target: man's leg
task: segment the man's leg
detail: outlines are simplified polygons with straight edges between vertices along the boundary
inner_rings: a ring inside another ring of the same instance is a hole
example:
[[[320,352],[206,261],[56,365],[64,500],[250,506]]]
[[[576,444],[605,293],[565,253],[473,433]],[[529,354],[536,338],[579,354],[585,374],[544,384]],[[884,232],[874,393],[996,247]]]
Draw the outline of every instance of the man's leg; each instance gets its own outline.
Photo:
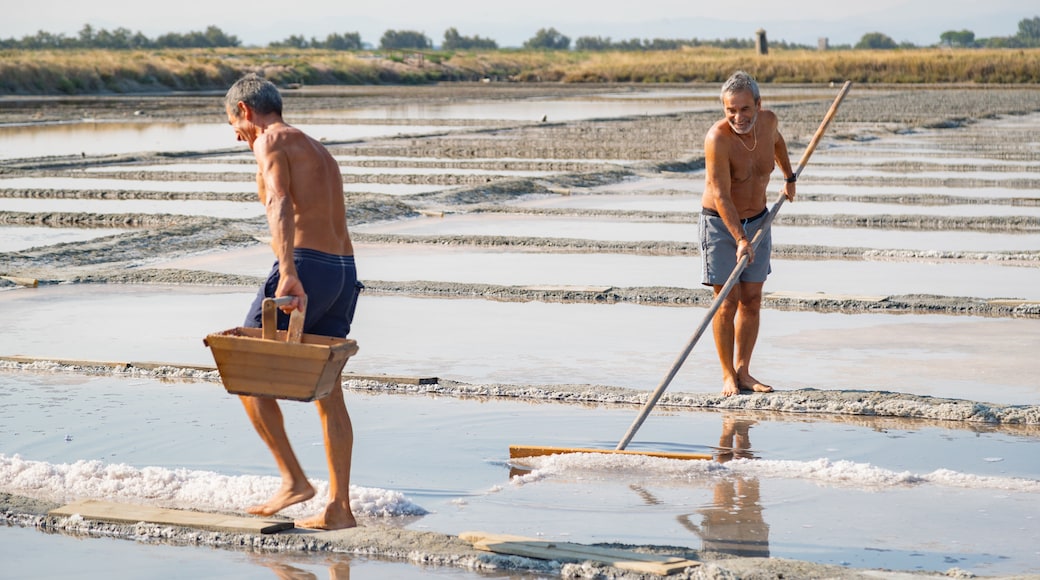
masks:
[[[352,457],[353,435],[351,420],[346,408],[342,388],[335,388],[330,394],[316,403],[324,434],[324,440],[330,476],[329,489],[329,502],[322,513],[312,518],[296,521],[296,527],[331,530],[355,527],[357,523],[350,506],[350,477]]]
[[[759,392],[773,392],[772,387],[762,383],[751,376],[749,370],[753,351],[757,341],[760,323],[760,315],[763,283],[741,282],[739,286],[740,291],[738,300],[739,304],[735,320],[735,364],[739,390]]]
[[[272,515],[291,505],[310,499],[316,493],[308,481],[290,445],[284,426],[283,416],[276,400],[262,397],[239,396],[254,427],[273,455],[282,478],[282,485],[279,491],[265,503],[247,508],[248,513],[264,516]]]
[[[723,379],[723,385],[722,394],[726,396],[734,395],[740,392],[737,372],[734,365],[735,343],[735,320],[739,307],[741,289],[738,284],[732,288],[730,292],[722,302],[713,319],[713,333],[717,352],[722,369]],[[718,296],[722,286],[718,285],[713,287],[715,296]]]

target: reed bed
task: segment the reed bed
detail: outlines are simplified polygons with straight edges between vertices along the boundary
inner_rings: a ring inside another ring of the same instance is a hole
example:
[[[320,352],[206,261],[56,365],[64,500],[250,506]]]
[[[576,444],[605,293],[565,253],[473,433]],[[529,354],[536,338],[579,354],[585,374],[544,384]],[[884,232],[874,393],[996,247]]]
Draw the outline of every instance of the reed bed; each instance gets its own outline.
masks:
[[[1040,82],[1040,49],[936,49],[872,50],[774,50],[763,56],[747,50],[702,47],[664,51],[622,52],[523,51],[443,52],[430,51],[358,52],[305,49],[238,48],[232,49],[172,49],[153,51],[60,50],[0,51],[0,94],[91,94],[223,89],[245,72],[258,71],[279,84],[335,85],[340,84],[415,84],[456,81],[489,81],[591,83],[650,83],[719,82],[737,69],[745,69],[765,83],[820,83],[850,80],[860,83],[937,83],[1028,84]]]

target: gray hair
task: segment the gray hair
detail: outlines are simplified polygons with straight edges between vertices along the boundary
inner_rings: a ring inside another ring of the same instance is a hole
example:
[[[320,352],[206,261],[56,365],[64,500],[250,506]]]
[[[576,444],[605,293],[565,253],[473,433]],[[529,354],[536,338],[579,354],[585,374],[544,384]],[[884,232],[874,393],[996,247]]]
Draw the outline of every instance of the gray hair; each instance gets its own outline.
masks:
[[[244,76],[234,83],[228,91],[225,97],[225,106],[237,116],[243,112],[238,109],[238,103],[242,102],[261,114],[276,113],[282,115],[282,98],[276,86],[271,82],[254,73],[250,73]]]
[[[743,71],[736,71],[723,85],[721,90],[720,99],[724,100],[726,95],[746,90],[751,92],[756,103],[760,101],[760,93],[758,84],[752,76]]]

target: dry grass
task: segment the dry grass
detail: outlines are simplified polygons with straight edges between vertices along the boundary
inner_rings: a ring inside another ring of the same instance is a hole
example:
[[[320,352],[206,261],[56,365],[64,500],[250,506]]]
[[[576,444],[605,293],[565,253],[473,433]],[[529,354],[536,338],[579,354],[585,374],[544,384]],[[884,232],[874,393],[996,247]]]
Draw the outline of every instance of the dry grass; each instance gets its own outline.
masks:
[[[1023,84],[1040,82],[1040,49],[922,49],[879,51],[773,51],[765,56],[742,50],[699,47],[672,51],[644,52],[554,52],[501,50],[497,51],[419,54],[412,52],[380,53],[285,49],[190,49],[151,51],[5,51],[0,54],[0,94],[69,94],[120,93],[144,91],[223,89],[246,71],[260,71],[277,83],[332,84],[394,84],[483,79],[577,83],[590,82],[719,82],[737,69],[747,70],[762,82],[815,83],[850,80],[860,83],[948,83]]]

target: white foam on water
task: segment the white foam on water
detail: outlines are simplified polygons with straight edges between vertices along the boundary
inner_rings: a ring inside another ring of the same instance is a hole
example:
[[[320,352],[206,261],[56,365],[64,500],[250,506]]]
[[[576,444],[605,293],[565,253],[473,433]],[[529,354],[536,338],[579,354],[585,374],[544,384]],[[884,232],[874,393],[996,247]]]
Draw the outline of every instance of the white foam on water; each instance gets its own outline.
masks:
[[[1026,478],[986,476],[941,469],[926,473],[890,470],[872,464],[843,460],[835,461],[825,458],[808,461],[750,459],[735,459],[724,464],[712,461],[667,459],[638,455],[574,453],[524,458],[516,463],[532,468],[530,473],[514,476],[510,482],[515,485],[523,485],[559,476],[571,476],[579,472],[601,472],[614,479],[621,473],[637,474],[642,477],[701,479],[707,477],[751,476],[760,478],[803,479],[827,485],[873,490],[924,485],[959,488],[996,490],[1040,494],[1040,480]]]
[[[164,507],[210,511],[243,511],[247,506],[263,503],[279,489],[279,477],[245,475],[231,476],[207,471],[153,467],[138,468],[125,464],[106,463],[98,460],[81,460],[67,465],[21,459],[20,455],[8,456],[0,453],[0,490],[51,501],[64,502],[81,499],[100,499],[133,503],[160,504]],[[397,491],[356,486],[350,487],[351,509],[359,517],[388,517],[425,515],[427,511]],[[310,480],[316,491],[314,499],[287,508],[280,513],[289,517],[300,517],[320,511],[327,501],[328,485],[324,480]]]

